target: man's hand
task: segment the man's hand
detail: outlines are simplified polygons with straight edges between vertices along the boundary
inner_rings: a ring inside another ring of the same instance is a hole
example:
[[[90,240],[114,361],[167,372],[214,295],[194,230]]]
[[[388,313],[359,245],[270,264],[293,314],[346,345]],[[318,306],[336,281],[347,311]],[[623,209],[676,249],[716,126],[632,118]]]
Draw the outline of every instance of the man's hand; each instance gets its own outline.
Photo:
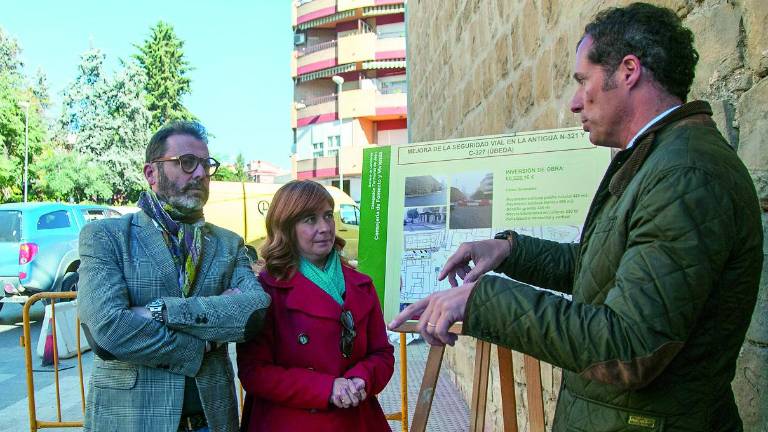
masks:
[[[465,284],[475,282],[479,277],[492,270],[498,267],[501,263],[510,254],[510,244],[508,240],[502,240],[491,239],[479,241],[462,243],[456,251],[449,257],[439,275],[437,280],[442,280],[449,276],[448,281],[453,288],[459,286],[456,276],[462,279]],[[474,263],[474,269],[468,265],[470,261]]]
[[[416,315],[420,315],[417,329],[424,339],[431,345],[454,345],[458,335],[447,331],[454,323],[463,319],[468,298],[474,286],[474,281],[447,290],[436,292],[425,298],[408,306],[389,323],[389,329],[393,330]]]

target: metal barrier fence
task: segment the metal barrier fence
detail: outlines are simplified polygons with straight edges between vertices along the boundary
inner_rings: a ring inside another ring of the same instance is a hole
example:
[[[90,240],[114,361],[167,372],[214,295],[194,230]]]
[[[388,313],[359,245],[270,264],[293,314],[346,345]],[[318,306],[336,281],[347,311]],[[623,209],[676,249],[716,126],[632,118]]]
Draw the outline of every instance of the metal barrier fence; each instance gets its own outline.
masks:
[[[19,343],[24,349],[26,370],[30,431],[34,432],[46,428],[74,428],[83,427],[83,420],[73,421],[63,421],[61,409],[61,390],[59,380],[59,365],[58,336],[56,325],[56,304],[58,300],[73,300],[77,298],[77,292],[37,293],[28,299],[23,307],[23,335]],[[37,301],[50,300],[51,308],[50,321],[53,349],[53,368],[56,398],[56,421],[38,419],[35,399],[34,376],[32,360],[32,347],[30,309]],[[478,340],[473,395],[471,403],[471,430],[483,431],[486,399],[488,388],[488,369],[490,361],[490,344]],[[444,348],[432,346],[415,411],[413,430],[418,431],[425,431]],[[538,360],[525,355],[525,366],[529,410],[528,414],[531,428],[534,432],[545,431],[540,369]],[[516,401],[512,373],[512,362],[511,351],[499,348],[499,368],[502,393],[502,407],[505,431],[517,431]],[[401,422],[401,430],[405,432],[409,431],[408,408],[407,350],[405,333],[412,333],[416,331],[414,323],[407,323],[400,328],[400,360],[401,411],[385,415],[387,419]],[[82,413],[84,417],[86,405],[80,335],[80,319],[76,316],[75,337]],[[238,393],[241,414],[244,401],[244,392],[241,384]],[[461,334],[460,324],[456,324],[454,331]]]
[[[23,307],[23,335],[20,341],[21,345],[24,349],[26,370],[30,431],[35,431],[46,428],[75,428],[83,426],[83,421],[63,421],[61,410],[61,392],[59,378],[58,336],[56,328],[56,304],[58,300],[76,300],[77,292],[47,292],[33,295],[26,302]],[[56,397],[56,421],[41,420],[37,418],[37,409],[35,401],[34,375],[32,361],[32,346],[30,312],[31,306],[43,299],[49,300],[51,305],[50,325],[53,336],[53,368]],[[85,413],[85,394],[83,378],[82,357],[80,346],[80,327],[79,318],[76,318],[76,342],[82,412]]]

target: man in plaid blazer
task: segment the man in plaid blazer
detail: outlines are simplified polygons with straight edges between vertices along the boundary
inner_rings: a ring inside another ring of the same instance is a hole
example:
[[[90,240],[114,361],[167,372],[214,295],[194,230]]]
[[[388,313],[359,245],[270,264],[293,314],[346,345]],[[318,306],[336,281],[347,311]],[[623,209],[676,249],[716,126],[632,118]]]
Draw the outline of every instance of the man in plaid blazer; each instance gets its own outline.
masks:
[[[198,123],[178,122],[160,129],[148,144],[144,173],[151,189],[143,193],[138,204],[143,211],[117,219],[105,219],[88,224],[81,232],[78,307],[83,327],[96,355],[87,398],[85,430],[123,432],[236,431],[239,425],[233,369],[228,357],[227,342],[241,342],[258,335],[270,301],[251,269],[242,238],[231,232],[204,222],[202,208],[207,200],[209,183],[219,164],[209,156],[205,131]]]

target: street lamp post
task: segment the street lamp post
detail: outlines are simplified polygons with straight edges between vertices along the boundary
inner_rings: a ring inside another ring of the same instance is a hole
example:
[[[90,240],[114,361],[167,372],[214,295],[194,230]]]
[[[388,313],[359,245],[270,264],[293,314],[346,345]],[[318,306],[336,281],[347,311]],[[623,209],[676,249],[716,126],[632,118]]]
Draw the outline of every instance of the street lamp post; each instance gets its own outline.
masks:
[[[339,146],[337,156],[338,163],[339,181],[339,188],[344,192],[343,176],[342,161],[342,142],[341,138],[342,134],[342,121],[340,109],[340,99],[342,90],[342,86],[344,82],[344,78],[338,75],[334,75],[332,78],[333,82],[337,84],[337,114],[339,118]]]
[[[25,141],[24,164],[24,173],[23,178],[24,184],[23,201],[26,203],[28,200],[28,116],[30,103],[26,101],[23,101],[18,104],[25,109]]]

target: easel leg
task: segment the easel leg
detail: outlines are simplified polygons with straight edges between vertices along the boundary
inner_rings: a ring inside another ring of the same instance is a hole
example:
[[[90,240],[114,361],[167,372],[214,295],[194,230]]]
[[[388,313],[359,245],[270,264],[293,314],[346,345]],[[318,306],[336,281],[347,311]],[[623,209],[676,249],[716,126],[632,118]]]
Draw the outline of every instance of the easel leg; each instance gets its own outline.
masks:
[[[408,381],[407,350],[407,341],[405,333],[400,333],[400,352],[401,368],[400,372],[401,376],[401,422],[402,432],[408,432]]]
[[[431,346],[428,356],[425,370],[420,389],[413,420],[411,427],[411,432],[422,432],[426,431],[426,427],[441,366],[443,355],[445,350],[445,346]]]
[[[503,427],[505,432],[518,432],[516,408],[516,400],[514,380],[513,358],[511,350],[505,348],[497,345],[499,375],[501,394],[501,398]]]
[[[524,364],[526,376],[526,384],[528,404],[530,424],[530,432],[545,432],[544,418],[543,396],[539,360],[525,354],[524,359]]]
[[[487,400],[488,378],[490,359],[491,343],[478,340],[476,346],[475,366],[474,370],[473,391],[472,399],[470,407],[471,412],[470,423],[470,431],[475,432],[481,432],[484,430],[485,414]]]

